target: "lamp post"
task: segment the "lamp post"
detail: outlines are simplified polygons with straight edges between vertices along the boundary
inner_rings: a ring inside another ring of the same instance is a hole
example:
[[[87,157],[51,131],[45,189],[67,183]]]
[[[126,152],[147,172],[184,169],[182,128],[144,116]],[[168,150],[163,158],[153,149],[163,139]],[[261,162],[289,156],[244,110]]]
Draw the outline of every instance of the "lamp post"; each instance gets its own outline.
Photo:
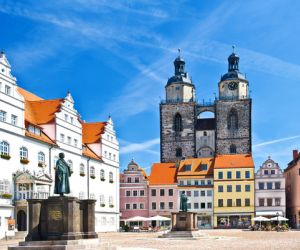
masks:
[[[279,230],[279,217],[278,219],[279,213],[278,212],[276,213],[277,219],[277,233]]]

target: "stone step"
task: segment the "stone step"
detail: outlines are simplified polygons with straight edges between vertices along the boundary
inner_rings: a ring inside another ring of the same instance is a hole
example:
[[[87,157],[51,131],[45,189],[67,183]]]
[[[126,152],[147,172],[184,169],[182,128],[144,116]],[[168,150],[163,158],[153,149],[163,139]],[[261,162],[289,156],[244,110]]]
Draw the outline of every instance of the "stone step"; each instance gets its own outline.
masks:
[[[15,239],[23,239],[27,236],[28,232],[26,231],[19,231],[15,232],[14,240]]]

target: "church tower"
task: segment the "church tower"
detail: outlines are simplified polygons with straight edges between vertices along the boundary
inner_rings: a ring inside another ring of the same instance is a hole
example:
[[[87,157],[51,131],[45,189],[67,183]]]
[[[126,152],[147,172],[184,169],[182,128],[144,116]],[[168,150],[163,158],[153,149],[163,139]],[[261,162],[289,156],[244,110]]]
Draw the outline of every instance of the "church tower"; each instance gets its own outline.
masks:
[[[180,55],[174,60],[175,73],[168,81],[165,87],[166,95],[166,99],[160,103],[160,109],[161,153],[161,162],[175,162],[180,159],[185,158],[195,157],[195,124],[196,114],[195,91],[195,87],[185,70],[185,62]]]
[[[248,93],[249,83],[244,74],[239,72],[239,56],[233,52],[228,58],[228,72],[222,76],[218,85],[219,93],[219,98],[216,102],[216,154],[244,154],[251,153],[251,100]]]

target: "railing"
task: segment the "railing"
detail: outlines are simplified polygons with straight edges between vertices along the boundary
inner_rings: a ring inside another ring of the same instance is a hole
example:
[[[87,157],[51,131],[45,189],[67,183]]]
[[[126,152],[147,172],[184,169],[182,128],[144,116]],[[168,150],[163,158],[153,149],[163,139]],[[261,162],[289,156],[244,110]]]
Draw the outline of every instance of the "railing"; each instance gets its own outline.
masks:
[[[197,101],[193,99],[176,99],[174,100],[161,100],[161,104],[168,104],[183,103],[181,102],[188,103],[192,103]]]
[[[25,191],[18,191],[15,200],[19,200],[34,199],[47,199],[49,196],[50,195],[49,192],[41,192]]]

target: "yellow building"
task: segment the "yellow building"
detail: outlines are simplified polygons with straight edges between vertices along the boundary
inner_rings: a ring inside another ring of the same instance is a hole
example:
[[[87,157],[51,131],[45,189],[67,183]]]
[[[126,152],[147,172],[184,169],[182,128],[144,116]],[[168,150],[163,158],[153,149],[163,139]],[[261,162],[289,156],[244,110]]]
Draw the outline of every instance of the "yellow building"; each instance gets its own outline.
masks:
[[[215,158],[214,171],[214,227],[223,228],[246,228],[252,224],[251,220],[254,216],[255,203],[254,196],[254,163],[251,155],[247,154],[238,154],[236,155],[219,155]]]

